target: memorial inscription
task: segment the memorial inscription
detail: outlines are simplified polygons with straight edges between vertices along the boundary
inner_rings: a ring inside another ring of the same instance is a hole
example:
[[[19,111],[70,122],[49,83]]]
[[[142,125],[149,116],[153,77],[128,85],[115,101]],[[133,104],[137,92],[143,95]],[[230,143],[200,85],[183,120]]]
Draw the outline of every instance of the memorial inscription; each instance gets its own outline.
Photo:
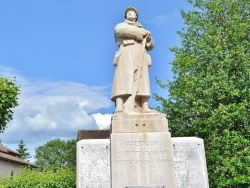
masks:
[[[208,184],[206,164],[204,149],[203,140],[198,138],[172,138],[173,146],[174,163],[175,169],[175,175],[177,184],[177,188],[208,188]]]
[[[109,140],[103,140],[99,139],[97,140],[83,140],[78,143],[78,148],[79,152],[78,156],[79,160],[78,176],[79,174],[78,181],[78,188],[110,188],[110,162],[109,164],[110,156]]]
[[[140,140],[142,141],[125,141],[123,145],[122,150],[118,151],[115,152],[116,158],[115,163],[136,164],[142,164],[147,165],[164,163],[168,163],[172,162],[173,163],[172,161],[168,159],[168,151],[165,149],[160,149],[158,141],[153,141],[155,140],[149,141],[144,141]]]

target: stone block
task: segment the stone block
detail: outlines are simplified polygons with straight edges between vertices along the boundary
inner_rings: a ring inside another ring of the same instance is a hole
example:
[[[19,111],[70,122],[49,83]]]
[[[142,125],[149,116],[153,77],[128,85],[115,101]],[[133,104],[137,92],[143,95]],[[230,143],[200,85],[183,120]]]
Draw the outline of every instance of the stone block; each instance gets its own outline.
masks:
[[[86,140],[82,140],[77,142],[77,188],[110,188],[110,140],[108,139],[88,139]]]
[[[143,188],[144,187],[152,187],[155,185],[160,186],[164,186],[164,188],[175,188],[174,164],[173,157],[171,138],[169,132],[145,132],[141,133],[115,133],[111,134],[111,160],[112,188],[118,188],[131,187],[135,186]]]
[[[177,138],[172,138],[173,150],[175,169],[175,173],[177,185],[177,188],[209,188],[209,187],[206,162],[204,144],[202,139],[195,137],[175,137]]]
[[[165,115],[161,113],[155,112],[157,113],[143,113],[145,114],[139,113],[130,114],[122,113],[117,113],[112,116],[112,120],[111,131],[113,133],[125,133],[146,132],[168,132],[168,122]]]

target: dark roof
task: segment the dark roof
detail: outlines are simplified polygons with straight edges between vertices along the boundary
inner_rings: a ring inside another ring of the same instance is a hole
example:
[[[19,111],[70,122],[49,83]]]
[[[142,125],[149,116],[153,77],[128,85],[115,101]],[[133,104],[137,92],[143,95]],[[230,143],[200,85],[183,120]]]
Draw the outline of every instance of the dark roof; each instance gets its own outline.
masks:
[[[83,139],[109,139],[110,137],[110,130],[79,130],[78,132],[77,141],[79,141]]]
[[[21,156],[21,154],[16,151],[15,151],[3,146],[3,145],[0,144],[0,153],[4,153],[16,156]]]
[[[21,157],[21,155],[17,152],[12,150],[0,144],[0,160],[9,162],[17,164],[24,166],[31,166],[29,167],[37,168],[38,166],[32,163],[25,161],[19,157]]]

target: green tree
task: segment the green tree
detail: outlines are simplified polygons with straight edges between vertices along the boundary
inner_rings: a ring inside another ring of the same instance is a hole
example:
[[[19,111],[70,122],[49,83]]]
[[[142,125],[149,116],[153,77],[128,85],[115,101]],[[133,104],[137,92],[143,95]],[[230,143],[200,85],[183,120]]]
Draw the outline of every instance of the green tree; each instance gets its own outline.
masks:
[[[62,168],[76,169],[76,140],[72,139],[73,140],[68,140],[66,141],[58,139],[56,139],[50,141],[43,145],[36,148],[36,156],[35,154],[36,161],[35,163],[43,169],[46,170],[53,170],[55,171]]]
[[[211,188],[250,187],[250,77],[250,4],[249,0],[188,0],[194,6],[193,10],[186,12],[181,12],[185,22],[185,26],[179,33],[181,40],[181,46],[172,48],[175,58],[172,64],[172,70],[174,74],[173,80],[165,84],[158,80],[158,83],[161,87],[169,89],[169,96],[165,98],[155,95],[156,99],[163,105],[158,109],[167,114],[170,124],[171,131],[173,136],[196,136],[204,139],[206,150],[206,154],[210,184]]]
[[[13,118],[13,112],[14,114],[13,108],[17,106],[18,104],[18,99],[17,97],[19,93],[19,87],[15,85],[15,80],[10,78],[5,78],[1,76],[0,77],[0,133],[2,133],[5,129],[7,125],[7,123],[11,121]]]
[[[18,145],[18,149],[16,149],[17,152],[21,154],[21,158],[25,160],[28,160],[26,159],[31,158],[30,153],[29,153],[27,148],[26,147],[26,146],[23,141],[24,140],[20,140],[19,144]]]

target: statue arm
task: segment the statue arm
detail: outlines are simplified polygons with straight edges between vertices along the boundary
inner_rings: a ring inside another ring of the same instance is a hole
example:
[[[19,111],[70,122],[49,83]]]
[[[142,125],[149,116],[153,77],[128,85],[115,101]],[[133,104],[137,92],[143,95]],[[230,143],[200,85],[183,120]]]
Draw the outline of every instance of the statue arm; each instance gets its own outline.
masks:
[[[143,38],[143,34],[144,34],[141,30],[134,26],[126,25],[128,24],[120,23],[122,24],[118,24],[115,28],[115,34],[116,38],[126,38],[133,39],[137,40],[138,39],[142,39],[140,40],[141,42]]]

